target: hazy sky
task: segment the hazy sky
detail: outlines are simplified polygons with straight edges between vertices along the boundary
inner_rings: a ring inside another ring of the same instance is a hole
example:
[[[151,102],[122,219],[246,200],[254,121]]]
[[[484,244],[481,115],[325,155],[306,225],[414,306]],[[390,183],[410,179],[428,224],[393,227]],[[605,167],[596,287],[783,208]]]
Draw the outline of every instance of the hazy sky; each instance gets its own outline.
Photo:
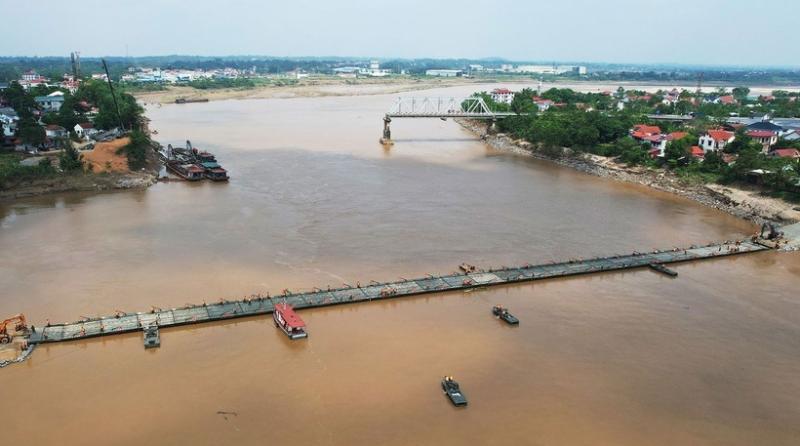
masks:
[[[401,0],[393,1],[371,0],[85,0],[73,4],[59,0],[37,0],[34,8],[19,0],[0,0],[0,14],[4,28],[0,42],[0,55],[66,55],[76,49],[86,56],[126,55],[126,46],[130,56],[179,54],[208,55],[336,56],[469,58],[502,57],[516,60],[754,65],[800,65],[800,37],[796,28],[800,14],[800,0]]]

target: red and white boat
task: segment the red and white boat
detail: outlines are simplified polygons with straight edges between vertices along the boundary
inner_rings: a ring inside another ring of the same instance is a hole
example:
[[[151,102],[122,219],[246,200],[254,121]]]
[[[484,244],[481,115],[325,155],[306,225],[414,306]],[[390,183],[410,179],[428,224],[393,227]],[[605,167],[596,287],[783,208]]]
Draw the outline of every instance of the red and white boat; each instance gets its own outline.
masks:
[[[296,314],[291,306],[285,303],[280,303],[275,305],[273,316],[275,324],[292,340],[305,338],[308,336],[305,330],[305,322]]]

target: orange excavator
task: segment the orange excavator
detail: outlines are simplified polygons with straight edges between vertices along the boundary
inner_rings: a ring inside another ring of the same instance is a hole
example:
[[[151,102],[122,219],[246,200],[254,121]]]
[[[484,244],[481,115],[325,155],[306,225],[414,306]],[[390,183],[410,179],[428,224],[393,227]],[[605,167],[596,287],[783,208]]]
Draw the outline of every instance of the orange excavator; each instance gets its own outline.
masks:
[[[17,315],[0,322],[0,344],[5,344],[10,343],[12,338],[8,331],[8,326],[13,323],[17,323],[14,326],[15,332],[19,332],[27,330],[27,324],[25,316],[22,313]]]

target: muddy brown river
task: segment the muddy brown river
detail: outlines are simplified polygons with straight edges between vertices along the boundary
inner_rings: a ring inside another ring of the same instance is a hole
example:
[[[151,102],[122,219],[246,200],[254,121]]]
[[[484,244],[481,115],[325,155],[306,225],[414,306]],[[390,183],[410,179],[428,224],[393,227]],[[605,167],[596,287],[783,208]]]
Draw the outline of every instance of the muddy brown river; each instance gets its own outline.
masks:
[[[673,279],[644,270],[302,311],[311,337],[292,343],[265,317],[162,330],[162,348],[144,351],[140,333],[39,347],[27,362],[0,369],[1,435],[9,444],[152,445],[374,444],[677,445],[800,445],[800,254],[764,253],[674,266],[680,277]],[[756,230],[751,224],[675,196],[589,176],[543,162],[493,151],[450,120],[394,120],[395,145],[388,151],[378,145],[383,117],[394,96],[373,96],[233,101],[152,107],[147,111],[162,143],[182,144],[187,137],[198,147],[212,151],[233,176],[229,184],[171,182],[132,192],[52,195],[0,205],[0,315],[24,312],[36,325],[128,311],[141,311],[261,293],[452,272],[463,262],[489,267],[672,247],[747,236]],[[454,409],[441,393],[438,379],[446,374],[456,377],[470,401],[467,409]],[[492,304],[507,305],[522,323],[508,327],[491,316]],[[417,94],[466,94],[466,88]]]

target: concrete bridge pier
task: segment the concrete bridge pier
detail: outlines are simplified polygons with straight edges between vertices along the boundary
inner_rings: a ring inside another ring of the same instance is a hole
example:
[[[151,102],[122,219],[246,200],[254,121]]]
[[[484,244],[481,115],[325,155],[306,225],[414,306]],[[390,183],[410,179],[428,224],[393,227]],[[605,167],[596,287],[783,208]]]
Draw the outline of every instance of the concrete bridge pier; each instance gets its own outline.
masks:
[[[391,139],[391,132],[390,127],[391,119],[388,115],[383,118],[384,127],[383,125],[383,135],[380,140],[381,144],[387,145],[391,145],[394,143]]]
[[[489,122],[487,129],[487,134],[492,135],[492,134],[496,134],[498,130],[497,127],[497,120],[498,119],[494,118]]]

